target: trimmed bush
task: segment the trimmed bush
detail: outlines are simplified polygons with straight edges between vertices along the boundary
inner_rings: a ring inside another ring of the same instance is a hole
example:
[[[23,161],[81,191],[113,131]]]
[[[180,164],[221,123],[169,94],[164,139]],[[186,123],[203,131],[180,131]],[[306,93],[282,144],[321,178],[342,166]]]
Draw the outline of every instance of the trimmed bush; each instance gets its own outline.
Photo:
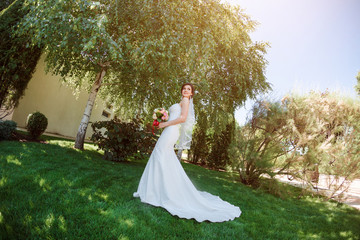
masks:
[[[16,122],[9,120],[4,121],[0,120],[0,140],[7,140],[11,139],[12,135],[15,131],[17,126]]]
[[[32,138],[35,139],[36,139],[43,134],[47,127],[48,123],[48,121],[44,114],[40,113],[38,111],[28,115],[26,126],[27,130]]]
[[[145,155],[150,154],[152,150],[156,143],[157,137],[150,132],[143,129],[142,126],[143,125],[142,120],[138,119],[134,119],[130,122],[124,122],[117,118],[115,118],[109,121],[99,121],[92,124],[92,127],[94,132],[91,139],[100,149],[104,150],[104,158],[108,160],[115,161],[127,161],[129,157],[131,157],[138,153]]]

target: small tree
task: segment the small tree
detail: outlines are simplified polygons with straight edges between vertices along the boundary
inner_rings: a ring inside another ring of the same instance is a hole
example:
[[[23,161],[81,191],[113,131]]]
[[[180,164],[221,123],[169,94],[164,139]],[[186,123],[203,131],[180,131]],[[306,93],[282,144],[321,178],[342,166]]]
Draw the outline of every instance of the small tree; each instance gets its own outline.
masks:
[[[240,180],[244,184],[258,186],[261,175],[266,174],[272,177],[275,175],[275,167],[279,158],[284,155],[289,151],[287,142],[283,139],[286,137],[286,131],[283,130],[286,123],[286,110],[282,108],[278,102],[261,101],[256,101],[252,109],[252,116],[245,126],[237,128],[229,150],[233,169],[239,172]]]

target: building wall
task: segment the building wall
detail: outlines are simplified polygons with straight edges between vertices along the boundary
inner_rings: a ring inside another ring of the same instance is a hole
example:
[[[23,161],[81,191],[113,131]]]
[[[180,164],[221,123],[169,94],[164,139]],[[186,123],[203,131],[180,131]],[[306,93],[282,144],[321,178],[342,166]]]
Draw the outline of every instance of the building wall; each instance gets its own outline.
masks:
[[[81,92],[78,97],[74,96],[72,89],[62,84],[60,77],[45,73],[45,65],[44,61],[45,57],[44,55],[40,59],[32,78],[29,83],[24,96],[20,101],[18,106],[14,111],[12,120],[16,122],[19,127],[25,127],[27,116],[31,113],[38,111],[44,114],[48,119],[48,126],[46,132],[75,138],[88,99],[89,93],[85,91]],[[97,98],[91,115],[90,122],[113,119],[113,111],[107,108],[105,102],[98,98]],[[89,139],[91,137],[92,131],[90,123],[87,130],[86,138]],[[105,111],[110,114],[108,118],[102,115],[104,110]]]

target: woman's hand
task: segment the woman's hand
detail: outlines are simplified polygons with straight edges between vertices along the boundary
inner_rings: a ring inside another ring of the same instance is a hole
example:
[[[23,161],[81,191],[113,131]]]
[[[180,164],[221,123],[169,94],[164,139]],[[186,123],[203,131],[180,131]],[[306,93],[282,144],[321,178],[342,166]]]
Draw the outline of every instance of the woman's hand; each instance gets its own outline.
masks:
[[[160,122],[158,126],[159,130],[161,128],[167,127],[167,126],[166,122]]]

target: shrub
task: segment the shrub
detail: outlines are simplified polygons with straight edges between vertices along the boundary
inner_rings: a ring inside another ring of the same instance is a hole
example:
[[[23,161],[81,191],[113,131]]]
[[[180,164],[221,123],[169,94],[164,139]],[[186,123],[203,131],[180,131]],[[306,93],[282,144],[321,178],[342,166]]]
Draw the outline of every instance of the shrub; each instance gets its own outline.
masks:
[[[230,160],[228,152],[233,135],[234,129],[234,122],[225,125],[223,130],[218,129],[214,131],[214,128],[208,128],[208,120],[206,114],[199,114],[199,118],[195,127],[191,145],[191,149],[188,151],[189,161],[198,164],[205,165],[211,168],[218,169],[226,169],[230,164]]]
[[[234,170],[239,172],[240,180],[242,183],[256,187],[260,185],[260,179],[261,175],[266,174],[273,176],[273,169],[279,157],[286,154],[287,142],[283,141],[284,137],[283,127],[286,123],[285,118],[285,112],[278,103],[258,100],[253,106],[252,113],[252,117],[246,125],[235,130],[234,138],[230,146],[229,154],[232,161],[232,166]]]
[[[17,124],[16,123],[16,122],[9,120],[4,121],[0,120],[0,140],[7,140],[11,139],[13,132],[15,132]]]
[[[232,124],[227,124],[225,129],[218,133],[214,133],[212,136],[211,140],[211,151],[209,155],[207,160],[207,164],[209,167],[216,168],[225,169],[225,167],[229,165],[230,162],[229,155],[228,151],[230,146],[233,135],[234,130]]]
[[[33,113],[28,115],[27,121],[26,123],[26,127],[30,135],[33,139],[36,139],[43,134],[43,133],[46,129],[48,124],[48,121],[44,114],[43,114],[39,112],[35,112]]]
[[[239,172],[241,182],[254,186],[259,185],[260,176],[265,175],[272,177],[281,174],[285,174],[301,182],[303,187],[312,190],[320,182],[327,190],[328,198],[342,198],[353,180],[360,177],[360,106],[358,101],[328,92],[312,92],[303,96],[290,95],[283,98],[281,102],[271,102],[265,101],[257,102],[253,108],[253,116],[245,126],[235,131],[235,136],[229,152],[235,170]],[[319,174],[322,174],[322,180],[319,182]],[[274,190],[271,185],[270,189]]]
[[[288,110],[287,119],[287,126],[288,130],[287,141],[292,143],[294,151],[287,156],[288,168],[288,172],[296,179],[303,181],[310,190],[317,182],[317,168],[326,180],[326,188],[330,190],[327,198],[342,198],[353,180],[360,177],[360,109],[359,101],[326,91],[327,92],[311,92],[304,96],[289,96],[283,99],[283,103]]]
[[[126,161],[130,157],[138,153],[145,155],[150,154],[156,142],[157,137],[150,132],[143,129],[142,127],[143,123],[141,119],[134,119],[130,122],[124,122],[117,118],[115,118],[109,121],[99,121],[92,124],[92,128],[94,132],[91,139],[100,149],[104,150],[104,158],[108,160],[115,161]]]

